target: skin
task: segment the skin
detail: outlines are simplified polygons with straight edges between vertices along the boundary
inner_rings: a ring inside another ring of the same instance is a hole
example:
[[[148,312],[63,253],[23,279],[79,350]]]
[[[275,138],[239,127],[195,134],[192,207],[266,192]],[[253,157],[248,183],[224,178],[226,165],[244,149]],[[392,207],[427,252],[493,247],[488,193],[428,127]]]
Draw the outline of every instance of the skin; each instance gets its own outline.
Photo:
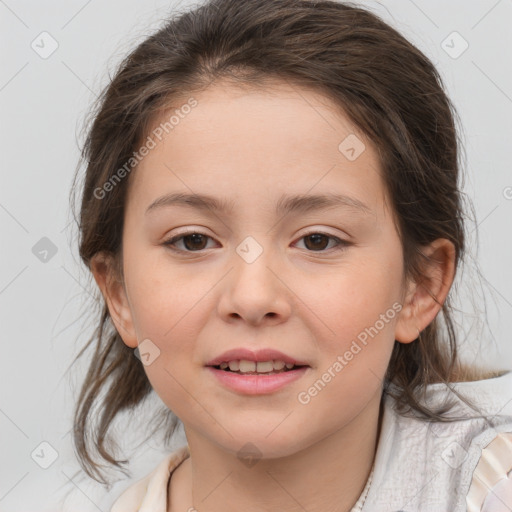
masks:
[[[377,446],[382,385],[394,342],[409,343],[436,317],[453,281],[455,251],[449,240],[439,239],[422,250],[433,259],[421,284],[403,281],[402,248],[381,176],[378,155],[374,147],[330,100],[311,90],[282,82],[259,90],[218,83],[194,96],[199,104],[143,160],[130,177],[123,232],[123,283],[116,279],[110,259],[99,253],[91,266],[122,339],[131,349],[147,338],[161,350],[159,356],[144,368],[157,395],[183,422],[191,454],[174,472],[169,488],[169,511],[186,511],[193,506],[201,512],[257,511],[348,511],[355,503],[367,482]],[[311,365],[305,376],[273,394],[248,396],[225,389],[203,365],[227,349],[243,346],[251,348],[273,347]],[[367,216],[346,206],[276,217],[273,206],[282,194],[321,194],[335,191],[357,198],[372,210]],[[307,390],[350,346],[360,332],[372,325],[397,302],[402,308],[307,405],[297,401],[298,392]],[[168,192],[201,193],[235,201],[230,215],[179,206],[164,207],[145,214],[146,208],[158,197]],[[367,148],[352,162],[337,147],[349,134],[356,134]],[[261,245],[263,253],[250,264],[235,249],[249,235]],[[186,227],[212,238],[176,242],[177,254],[163,243],[172,236],[182,234]],[[255,466],[247,467],[236,454],[249,441],[263,454]],[[304,236],[322,232],[350,243],[338,251],[334,239],[311,240]]]

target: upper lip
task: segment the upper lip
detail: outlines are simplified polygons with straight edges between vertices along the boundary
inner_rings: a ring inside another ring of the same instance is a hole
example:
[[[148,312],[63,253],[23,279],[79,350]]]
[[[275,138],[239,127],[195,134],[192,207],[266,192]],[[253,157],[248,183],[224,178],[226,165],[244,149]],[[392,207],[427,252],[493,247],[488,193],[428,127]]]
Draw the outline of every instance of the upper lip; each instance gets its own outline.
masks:
[[[236,348],[224,352],[207,363],[206,366],[215,366],[219,365],[223,362],[227,362],[235,360],[245,360],[259,362],[274,360],[278,360],[298,366],[309,366],[306,362],[302,362],[275,349],[267,348],[257,350],[253,350],[245,348]]]

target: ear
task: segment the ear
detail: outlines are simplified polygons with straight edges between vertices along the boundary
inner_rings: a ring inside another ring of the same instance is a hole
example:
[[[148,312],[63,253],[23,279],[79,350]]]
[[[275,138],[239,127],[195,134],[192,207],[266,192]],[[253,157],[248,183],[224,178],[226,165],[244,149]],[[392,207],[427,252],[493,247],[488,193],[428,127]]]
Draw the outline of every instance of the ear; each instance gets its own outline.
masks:
[[[136,348],[138,344],[131,311],[123,281],[116,267],[113,257],[104,253],[97,253],[91,260],[91,271],[107,305],[111,317],[114,324],[124,343],[131,348]]]
[[[455,247],[452,242],[446,239],[440,238],[428,245],[422,247],[421,251],[428,259],[424,266],[423,277],[419,283],[409,282],[403,306],[395,326],[395,340],[404,343],[409,343],[418,338],[420,332],[432,322],[442,307],[453,282],[455,271]]]

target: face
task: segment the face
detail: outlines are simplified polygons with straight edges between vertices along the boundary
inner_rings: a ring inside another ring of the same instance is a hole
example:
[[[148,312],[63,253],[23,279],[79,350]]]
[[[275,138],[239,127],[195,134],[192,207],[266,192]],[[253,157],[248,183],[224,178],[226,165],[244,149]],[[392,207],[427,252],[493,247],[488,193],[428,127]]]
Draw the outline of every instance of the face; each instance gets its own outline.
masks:
[[[350,423],[379,393],[397,333],[403,296],[402,248],[388,204],[375,148],[327,98],[306,89],[278,84],[258,91],[217,85],[194,97],[198,104],[146,155],[131,176],[123,232],[123,264],[126,301],[121,314],[123,341],[133,348],[145,340],[151,362],[144,367],[151,384],[164,403],[183,421],[185,428],[234,453],[250,441],[267,457],[285,456],[309,446]],[[275,349],[309,365],[298,378],[275,391],[250,395],[227,387],[204,365],[224,352],[234,348]],[[149,209],[158,198],[177,193],[210,196],[225,209],[161,201]],[[346,196],[344,201],[325,203],[320,200],[288,201],[294,196]]]

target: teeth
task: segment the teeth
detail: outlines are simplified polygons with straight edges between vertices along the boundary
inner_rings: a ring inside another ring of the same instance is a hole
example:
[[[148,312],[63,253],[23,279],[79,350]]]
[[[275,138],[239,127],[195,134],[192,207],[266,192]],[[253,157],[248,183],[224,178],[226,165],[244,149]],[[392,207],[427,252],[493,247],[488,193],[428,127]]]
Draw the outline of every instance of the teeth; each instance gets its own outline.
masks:
[[[268,361],[266,362],[257,362],[256,367],[256,371],[259,373],[265,373],[272,372],[274,369],[273,361]]]
[[[273,368],[276,370],[281,370],[284,368],[285,364],[283,361],[278,360],[274,360],[273,363]]]
[[[241,373],[250,372],[255,372],[256,370],[256,364],[254,361],[240,360],[239,364],[237,361],[239,368],[238,368]],[[231,367],[231,361],[230,364],[230,369],[233,370]]]
[[[238,371],[239,369],[239,363],[241,362],[237,361],[239,360],[229,361],[228,365],[231,371]]]
[[[249,373],[253,372],[262,373],[269,373],[275,371],[280,371],[285,368],[290,369],[294,367],[294,363],[286,363],[280,360],[273,360],[261,362],[257,362],[245,360],[234,360],[227,362],[223,362],[219,365],[221,370],[229,369],[234,372]]]

